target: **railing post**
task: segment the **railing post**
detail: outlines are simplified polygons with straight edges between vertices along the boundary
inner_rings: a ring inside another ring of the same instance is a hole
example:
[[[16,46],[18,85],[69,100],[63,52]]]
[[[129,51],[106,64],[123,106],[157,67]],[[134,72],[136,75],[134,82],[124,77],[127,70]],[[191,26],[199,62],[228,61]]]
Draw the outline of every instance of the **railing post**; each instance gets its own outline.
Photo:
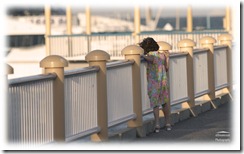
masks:
[[[53,124],[54,140],[58,142],[64,142],[65,140],[65,115],[64,92],[64,67],[68,66],[68,61],[62,57],[57,55],[50,55],[41,60],[40,64],[40,68],[41,67],[45,69],[44,72],[45,74],[50,73],[56,73],[57,76],[55,80],[54,79],[53,92]]]
[[[72,33],[72,13],[71,6],[67,6],[66,9],[66,34],[71,35]]]
[[[232,27],[231,22],[231,10],[230,6],[228,6],[226,7],[225,18],[225,29],[227,32],[231,32]]]
[[[229,85],[228,88],[224,88],[223,91],[225,94],[226,92],[229,93],[232,97],[233,95],[233,81],[232,74],[233,76],[232,72],[233,74],[232,67],[232,36],[229,34],[223,34],[219,36],[218,39],[219,40],[221,45],[225,45],[229,46],[227,48],[227,80]]]
[[[145,131],[142,126],[142,109],[141,90],[141,71],[140,67],[141,63],[141,54],[143,54],[143,50],[141,47],[134,45],[130,45],[126,47],[121,51],[122,55],[125,55],[125,59],[129,60],[133,60],[135,61],[133,65],[132,66],[132,82],[133,90],[132,88],[133,96],[133,111],[136,115],[136,119],[132,120],[131,119],[128,123],[128,127],[132,127],[136,128],[137,134],[137,136],[142,137],[146,136]]]
[[[166,124],[170,123],[170,117],[169,119],[171,112],[170,98],[170,94],[169,79],[169,72],[167,72],[168,86],[169,102],[170,103],[166,103],[165,108],[163,108],[164,112],[166,115],[164,115],[166,122]],[[167,54],[168,58],[169,56],[169,50],[172,50],[172,46],[166,42],[162,41],[156,43],[159,45],[159,51],[162,51]],[[170,67],[169,65],[169,61],[167,61],[168,66]]]
[[[210,91],[210,93],[204,96],[204,99],[209,100],[214,100],[215,98],[215,84],[214,61],[214,44],[216,41],[213,37],[207,36],[206,36],[202,38],[201,37],[200,42],[202,47],[210,49],[209,50],[209,51],[207,55],[208,73],[208,87]],[[214,108],[216,107],[214,106],[213,106]]]
[[[5,74],[8,75],[9,74],[13,74],[14,72],[14,71],[13,67],[8,64],[6,64],[6,70]]]
[[[108,110],[107,103],[107,83],[106,72],[107,70],[106,65],[106,61],[110,59],[110,55],[106,52],[101,50],[95,50],[90,52],[85,56],[85,60],[89,63],[89,66],[99,66],[100,68],[99,72],[97,74],[97,115],[98,125],[101,129],[101,130],[98,134],[94,134],[91,136],[91,140],[94,141],[100,141],[107,140],[108,138],[108,113],[107,108]]]
[[[192,14],[192,10],[191,6],[188,6],[187,11],[187,32],[192,32],[193,28],[193,21]]]
[[[90,52],[91,48],[91,27],[92,29],[91,24],[91,11],[90,6],[86,6],[85,10],[86,20],[86,28],[87,42],[87,51]]]
[[[49,35],[51,35],[51,10],[50,6],[45,6],[45,42],[46,56],[49,56],[50,54],[50,44]]]
[[[141,24],[140,19],[140,7],[139,6],[135,6],[134,11],[134,30],[135,44],[139,42],[140,38],[139,37],[140,32],[141,32],[140,28]]]
[[[72,49],[73,43],[72,45],[73,41],[72,36],[69,35],[72,35],[72,13],[71,6],[66,6],[66,33],[68,36],[68,57],[71,57],[72,55]]]
[[[188,52],[187,59],[187,92],[189,99],[190,100],[186,103],[183,103],[182,107],[185,108],[190,108],[190,109],[194,107],[195,106],[195,102],[194,85],[194,76],[193,55],[193,47],[195,46],[195,42],[193,40],[189,39],[184,39],[178,42],[178,46],[180,49],[180,51],[187,52]],[[193,116],[196,116],[194,112],[191,109]]]
[[[86,6],[85,10],[86,20],[86,33],[87,35],[91,35],[91,15],[90,6]]]
[[[141,84],[140,69],[141,61],[140,56],[143,52],[143,50],[141,47],[134,45],[130,45],[121,50],[123,56],[124,55],[125,55],[125,59],[130,60],[134,60],[135,62],[132,66],[132,75],[133,93],[133,110],[137,117],[136,118],[136,119],[129,121],[128,124],[129,127],[141,127],[142,125],[142,109],[141,90]]]

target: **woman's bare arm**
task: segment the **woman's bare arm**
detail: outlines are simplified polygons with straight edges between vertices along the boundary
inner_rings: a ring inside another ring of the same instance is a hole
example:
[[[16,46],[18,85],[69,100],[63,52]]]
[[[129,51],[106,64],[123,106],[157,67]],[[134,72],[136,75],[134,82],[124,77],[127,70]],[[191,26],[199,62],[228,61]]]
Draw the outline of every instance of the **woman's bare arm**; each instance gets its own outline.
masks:
[[[169,67],[169,53],[170,52],[166,51],[164,53],[166,59],[165,62],[166,62],[165,65],[166,73],[168,71]]]
[[[145,58],[147,61],[152,62],[153,60],[153,56],[146,55],[142,55],[144,59]]]

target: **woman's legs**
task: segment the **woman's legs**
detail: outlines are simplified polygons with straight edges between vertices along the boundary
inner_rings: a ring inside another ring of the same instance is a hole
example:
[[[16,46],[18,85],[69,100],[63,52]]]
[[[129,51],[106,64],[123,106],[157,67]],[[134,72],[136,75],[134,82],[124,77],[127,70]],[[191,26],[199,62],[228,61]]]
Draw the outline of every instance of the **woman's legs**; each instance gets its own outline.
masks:
[[[164,114],[165,118],[166,128],[167,130],[171,130],[171,126],[170,115],[170,103],[167,103],[163,105],[162,110]]]
[[[157,106],[153,108],[153,110],[155,121],[155,126],[158,126],[159,124],[159,107]]]
[[[161,97],[163,98],[163,102],[166,103],[162,105],[162,110],[164,114],[165,118],[165,125],[167,130],[171,130],[170,115],[170,109],[171,111],[170,107],[169,90],[167,85],[163,85],[162,88],[163,86],[162,90],[162,94]]]
[[[154,117],[155,121],[155,128],[154,132],[158,133],[160,128],[159,117],[159,107],[157,106],[153,108]]]
[[[169,103],[167,103],[163,105],[162,110],[165,116],[165,122],[166,124],[170,124],[170,116],[169,107]]]
[[[171,104],[167,103],[162,107],[162,110],[165,116],[166,130],[171,130],[170,114],[169,107],[169,105]],[[153,108],[153,110],[155,121],[155,132],[159,132],[160,125],[159,118],[159,107],[157,106]]]

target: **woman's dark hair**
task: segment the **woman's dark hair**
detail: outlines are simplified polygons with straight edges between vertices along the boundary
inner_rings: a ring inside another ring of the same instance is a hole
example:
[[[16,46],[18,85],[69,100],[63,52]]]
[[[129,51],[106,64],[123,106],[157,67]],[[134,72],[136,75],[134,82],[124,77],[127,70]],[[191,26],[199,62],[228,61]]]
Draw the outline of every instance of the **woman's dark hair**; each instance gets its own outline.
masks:
[[[138,45],[144,49],[144,55],[145,55],[151,51],[158,51],[159,47],[157,43],[153,38],[149,37],[145,38],[144,38],[142,42],[138,43],[140,44]]]

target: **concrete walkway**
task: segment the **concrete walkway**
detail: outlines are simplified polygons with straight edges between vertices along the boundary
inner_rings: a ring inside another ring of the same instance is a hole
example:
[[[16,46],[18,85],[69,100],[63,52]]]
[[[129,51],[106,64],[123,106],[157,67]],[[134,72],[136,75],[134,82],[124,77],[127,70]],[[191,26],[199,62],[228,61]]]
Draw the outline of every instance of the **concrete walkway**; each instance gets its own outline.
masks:
[[[142,138],[138,138],[132,142],[139,142],[137,143],[146,142],[159,142],[157,141],[164,142],[211,142],[230,141],[231,139],[228,135],[232,136],[231,135],[231,108],[230,110],[231,103],[227,103],[220,105],[217,109],[213,109],[209,111],[200,114],[196,117],[192,117],[190,118],[175,124],[172,129],[171,131],[167,131],[163,128],[161,128],[160,133],[151,133],[147,134],[147,136]],[[221,133],[227,133],[227,135],[221,135]]]

